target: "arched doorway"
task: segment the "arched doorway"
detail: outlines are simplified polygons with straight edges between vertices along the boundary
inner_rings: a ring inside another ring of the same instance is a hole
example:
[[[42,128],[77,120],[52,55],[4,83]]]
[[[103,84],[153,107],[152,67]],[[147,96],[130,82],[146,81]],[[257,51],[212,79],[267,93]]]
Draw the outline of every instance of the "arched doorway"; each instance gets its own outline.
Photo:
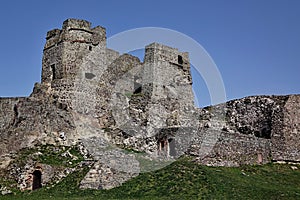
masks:
[[[33,175],[32,190],[34,190],[38,189],[42,187],[42,174],[40,170],[36,170],[31,174]]]

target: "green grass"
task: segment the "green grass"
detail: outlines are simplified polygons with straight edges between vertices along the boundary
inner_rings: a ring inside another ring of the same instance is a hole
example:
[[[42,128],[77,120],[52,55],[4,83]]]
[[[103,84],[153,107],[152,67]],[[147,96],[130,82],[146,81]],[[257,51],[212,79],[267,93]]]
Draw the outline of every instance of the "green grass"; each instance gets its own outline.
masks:
[[[131,148],[127,148],[122,151],[126,154],[129,154],[134,155],[137,160],[139,163],[140,171],[141,173],[158,170],[165,167],[175,161],[173,160],[156,160],[149,158],[145,152],[138,151],[134,149]]]
[[[60,183],[51,188],[43,188],[34,192],[19,193],[15,195],[0,197],[0,199],[84,199],[152,199],[247,199],[300,199],[300,170],[292,170],[290,165],[269,164],[260,166],[245,166],[237,168],[215,167],[202,166],[194,163],[187,158],[183,158],[160,170],[141,174],[117,188],[109,190],[79,190],[78,186],[81,180],[87,172],[89,168],[85,168],[70,175]]]
[[[74,146],[67,147],[65,146],[43,145],[32,148],[28,148],[22,149],[19,153],[19,155],[15,162],[17,162],[19,166],[21,166],[25,165],[29,158],[30,158],[35,161],[45,164],[53,165],[56,166],[73,167],[75,166],[82,161],[83,161],[83,157],[80,153],[78,147]]]
[[[40,151],[42,154],[37,157],[37,160],[42,163],[57,166],[74,167],[83,160],[83,157],[76,146],[66,147],[60,146],[58,147],[50,145],[45,145],[40,147]]]

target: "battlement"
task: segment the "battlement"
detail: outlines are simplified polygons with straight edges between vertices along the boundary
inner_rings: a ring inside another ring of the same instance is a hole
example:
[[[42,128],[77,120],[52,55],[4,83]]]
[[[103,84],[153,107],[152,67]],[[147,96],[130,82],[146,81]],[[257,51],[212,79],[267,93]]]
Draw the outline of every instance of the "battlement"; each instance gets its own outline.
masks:
[[[68,19],[63,22],[63,30],[74,29],[80,29],[84,30],[91,31],[91,23],[85,20],[75,19]]]
[[[44,51],[62,42],[70,42],[75,43],[77,42],[90,44],[97,45],[100,43],[104,43],[106,46],[106,31],[105,27],[97,26],[93,28],[91,27],[91,23],[85,20],[72,19],[68,19],[63,22],[63,24],[62,29],[54,29],[47,32],[46,41],[46,43],[44,47]]]
[[[85,20],[73,19],[68,19],[64,21],[61,29],[54,29],[47,32],[46,41],[44,48],[43,64],[42,75],[42,83],[51,83],[60,79],[73,79],[79,76],[84,67],[82,67],[83,58],[86,58],[89,54],[90,58],[96,59],[97,56],[100,56],[104,63],[106,58],[105,54],[106,50],[106,29],[100,26],[91,27],[91,23]]]

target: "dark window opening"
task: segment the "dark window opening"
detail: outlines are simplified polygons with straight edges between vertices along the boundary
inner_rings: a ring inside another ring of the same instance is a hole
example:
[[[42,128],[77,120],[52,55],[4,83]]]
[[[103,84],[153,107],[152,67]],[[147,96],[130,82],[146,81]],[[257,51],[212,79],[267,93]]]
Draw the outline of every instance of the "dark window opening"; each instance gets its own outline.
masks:
[[[160,144],[161,142],[161,149],[164,150],[165,146],[165,141],[161,141]]]
[[[92,78],[96,77],[96,75],[92,73],[85,73],[85,78],[88,79],[94,79]]]
[[[15,117],[17,117],[19,115],[18,111],[18,107],[15,103],[13,110],[14,110]]]
[[[92,51],[92,46],[89,46],[89,50]]]
[[[32,190],[34,190],[38,189],[42,187],[42,174],[40,170],[36,170],[32,173],[33,175],[33,176]]]
[[[142,87],[139,87],[135,89],[134,94],[138,94],[142,92]]]
[[[13,122],[14,126],[16,126],[21,122],[21,118],[19,118],[19,115],[18,106],[16,103],[13,108],[14,114]]]
[[[175,140],[171,138],[169,140],[168,138],[169,146],[169,155],[174,157],[175,155],[176,157],[175,144]]]
[[[178,55],[178,64],[182,65],[183,64],[183,60],[182,56]]]
[[[56,73],[55,64],[53,64],[50,66],[52,73],[52,80],[56,79]]]
[[[269,127],[265,127],[263,128],[262,128],[260,132],[258,131],[257,131],[254,133],[256,137],[268,139],[271,139],[271,129]]]
[[[138,94],[142,92],[142,84],[140,82],[140,77],[138,76],[134,76],[134,94]]]

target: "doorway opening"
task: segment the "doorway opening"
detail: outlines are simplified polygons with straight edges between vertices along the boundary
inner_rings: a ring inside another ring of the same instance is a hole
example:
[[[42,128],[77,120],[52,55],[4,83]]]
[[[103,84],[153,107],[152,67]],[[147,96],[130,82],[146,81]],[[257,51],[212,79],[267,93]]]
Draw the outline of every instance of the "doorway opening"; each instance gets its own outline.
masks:
[[[40,170],[36,170],[32,173],[33,177],[32,190],[34,190],[38,189],[42,187],[42,174]]]

